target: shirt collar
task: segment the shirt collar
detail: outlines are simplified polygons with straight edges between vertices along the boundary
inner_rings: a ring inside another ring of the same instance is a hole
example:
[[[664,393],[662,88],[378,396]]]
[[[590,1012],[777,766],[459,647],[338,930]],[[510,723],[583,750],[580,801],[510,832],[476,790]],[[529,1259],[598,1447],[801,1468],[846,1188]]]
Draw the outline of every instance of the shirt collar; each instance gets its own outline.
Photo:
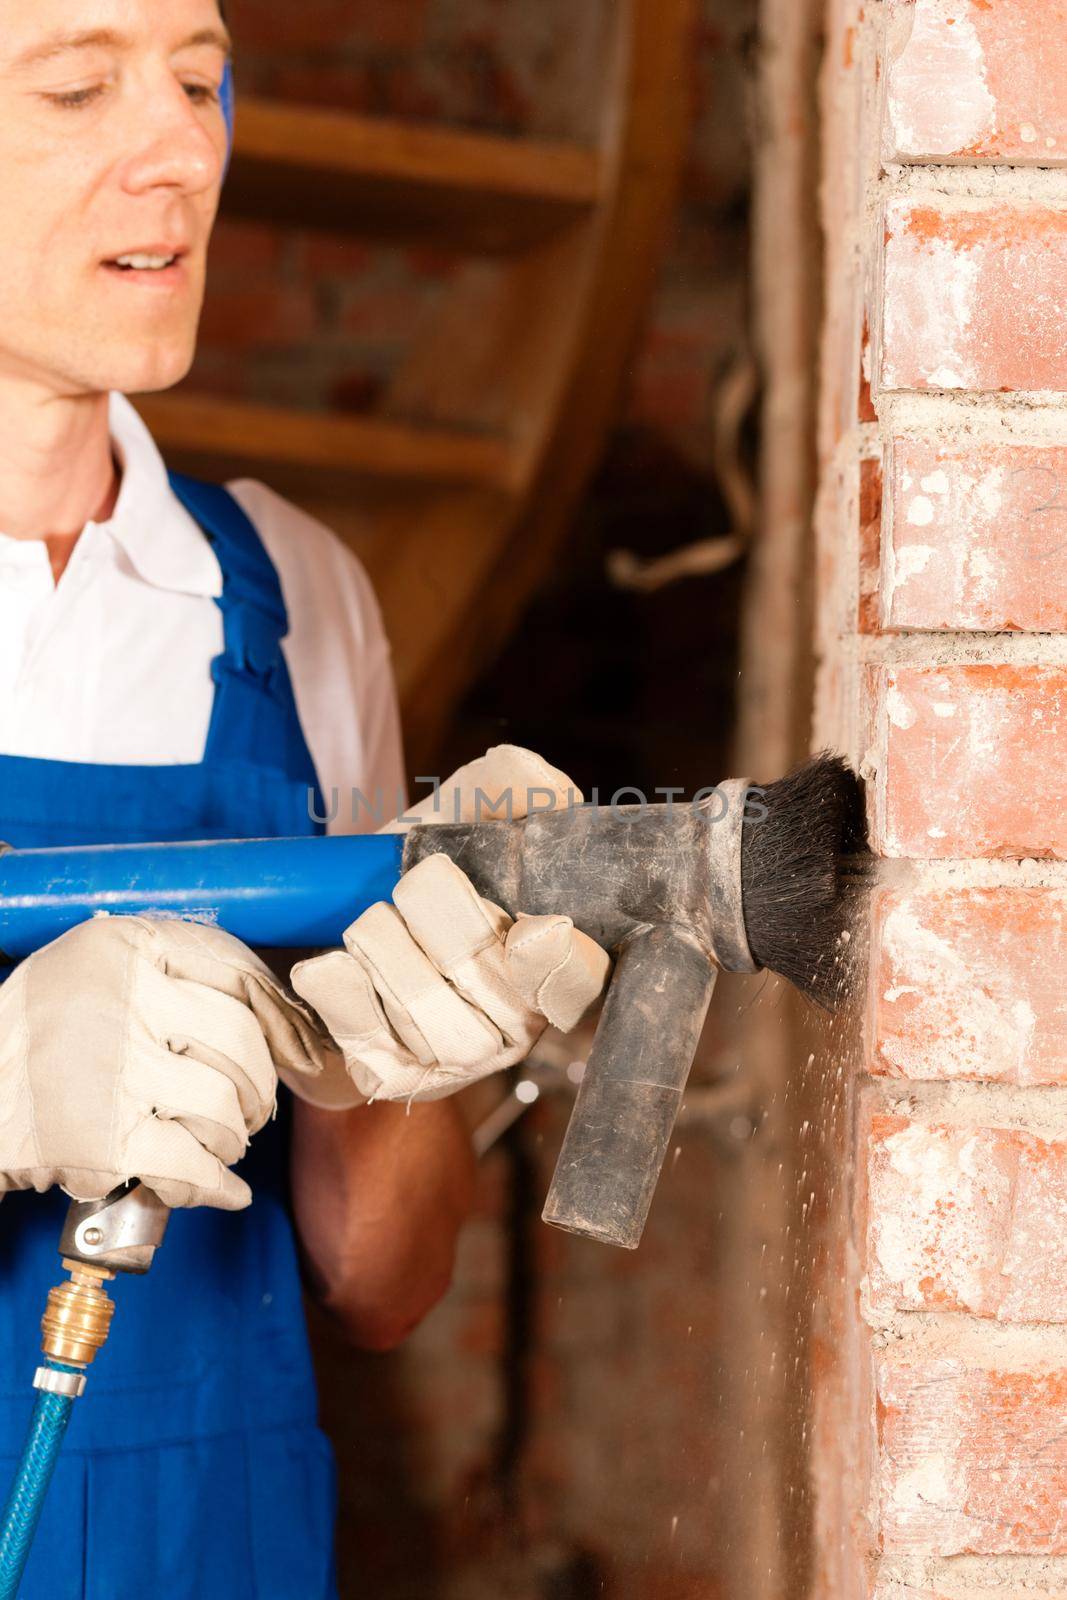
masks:
[[[99,526],[113,538],[139,576],[149,584],[162,589],[197,596],[219,598],[223,588],[222,572],[213,549],[203,531],[173,493],[162,457],[144,421],[127,398],[115,391],[109,395],[109,425],[112,444],[123,475],[118,499],[110,519]]]

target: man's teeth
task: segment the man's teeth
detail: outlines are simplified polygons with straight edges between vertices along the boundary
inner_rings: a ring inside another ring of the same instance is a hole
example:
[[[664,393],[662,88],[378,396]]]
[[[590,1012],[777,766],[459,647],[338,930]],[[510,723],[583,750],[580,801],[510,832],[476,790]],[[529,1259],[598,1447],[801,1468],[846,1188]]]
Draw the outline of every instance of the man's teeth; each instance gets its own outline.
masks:
[[[137,253],[119,257],[116,261],[117,265],[138,270],[161,270],[169,266],[176,260],[176,255],[162,256]]]

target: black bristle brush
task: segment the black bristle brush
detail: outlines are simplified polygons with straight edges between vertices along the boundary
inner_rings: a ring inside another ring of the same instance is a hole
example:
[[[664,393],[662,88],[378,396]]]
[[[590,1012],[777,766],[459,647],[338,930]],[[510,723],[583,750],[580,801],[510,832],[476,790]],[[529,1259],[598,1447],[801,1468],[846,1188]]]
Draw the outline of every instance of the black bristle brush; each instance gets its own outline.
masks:
[[[864,882],[865,827],[861,782],[842,758],[823,752],[773,783],[760,787],[759,799],[767,814],[746,816],[742,832],[741,866],[743,915],[750,949],[756,963],[783,976],[808,998],[832,1011],[848,993],[854,953],[852,935]]]

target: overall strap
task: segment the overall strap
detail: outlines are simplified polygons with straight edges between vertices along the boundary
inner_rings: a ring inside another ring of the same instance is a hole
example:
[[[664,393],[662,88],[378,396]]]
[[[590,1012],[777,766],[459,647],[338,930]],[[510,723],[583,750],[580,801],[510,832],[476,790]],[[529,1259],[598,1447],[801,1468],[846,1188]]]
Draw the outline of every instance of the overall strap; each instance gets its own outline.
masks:
[[[224,651],[211,663],[216,692],[204,763],[223,760],[273,768],[313,785],[317,783],[313,763],[300,725],[282,643],[288,632],[288,617],[279,578],[253,523],[227,489],[173,472],[168,475],[174,493],[201,528],[215,551],[223,575],[223,591],[217,602],[224,622]]]

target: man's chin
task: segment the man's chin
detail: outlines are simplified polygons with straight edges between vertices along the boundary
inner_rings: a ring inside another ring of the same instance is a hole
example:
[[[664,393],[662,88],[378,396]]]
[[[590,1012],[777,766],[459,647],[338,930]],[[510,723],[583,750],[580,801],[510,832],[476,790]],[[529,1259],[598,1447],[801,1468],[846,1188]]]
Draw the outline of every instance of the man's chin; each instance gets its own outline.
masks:
[[[189,373],[195,357],[195,338],[172,344],[145,343],[113,357],[101,365],[96,384],[100,390],[112,390],[127,394],[148,394],[168,390],[181,382]]]

